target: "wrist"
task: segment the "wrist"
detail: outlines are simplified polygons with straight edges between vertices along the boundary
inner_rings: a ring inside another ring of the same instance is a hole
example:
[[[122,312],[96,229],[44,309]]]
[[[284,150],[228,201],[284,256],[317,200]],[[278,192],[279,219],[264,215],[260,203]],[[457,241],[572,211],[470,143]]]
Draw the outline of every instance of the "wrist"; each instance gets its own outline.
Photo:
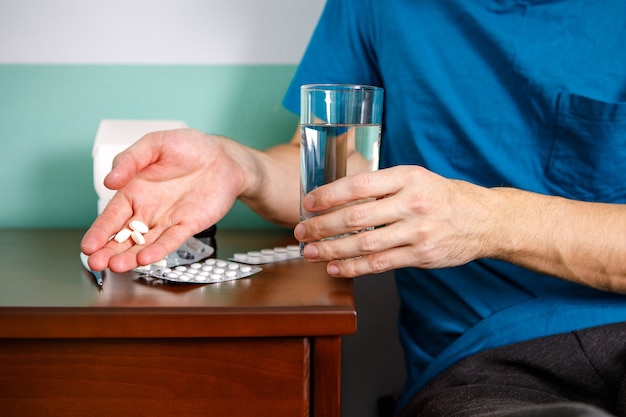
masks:
[[[236,198],[244,198],[250,195],[254,195],[260,187],[259,182],[261,176],[259,171],[258,164],[255,159],[255,155],[256,151],[229,138],[225,137],[220,137],[223,150],[229,160],[232,161],[232,172],[228,175],[232,175],[234,181],[236,185]]]
[[[490,189],[493,199],[493,208],[491,216],[493,220],[492,228],[489,239],[491,243],[489,249],[489,257],[513,263],[533,269],[538,269],[545,259],[553,259],[561,257],[558,247],[552,243],[554,234],[559,228],[558,224],[564,213],[560,213],[559,206],[560,199],[558,198],[512,188],[499,187]]]

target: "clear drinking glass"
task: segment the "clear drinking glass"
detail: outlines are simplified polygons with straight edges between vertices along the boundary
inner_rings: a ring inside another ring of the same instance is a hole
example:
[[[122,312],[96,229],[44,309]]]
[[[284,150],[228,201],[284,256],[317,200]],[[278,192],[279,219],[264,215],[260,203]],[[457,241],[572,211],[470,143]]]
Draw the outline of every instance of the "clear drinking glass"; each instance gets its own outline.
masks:
[[[383,89],[375,86],[339,84],[313,84],[301,86],[300,151],[300,165],[301,169],[300,180],[300,219],[305,220],[321,213],[310,213],[302,207],[302,200],[305,195],[320,186],[329,183],[345,176],[378,169],[382,118]]]

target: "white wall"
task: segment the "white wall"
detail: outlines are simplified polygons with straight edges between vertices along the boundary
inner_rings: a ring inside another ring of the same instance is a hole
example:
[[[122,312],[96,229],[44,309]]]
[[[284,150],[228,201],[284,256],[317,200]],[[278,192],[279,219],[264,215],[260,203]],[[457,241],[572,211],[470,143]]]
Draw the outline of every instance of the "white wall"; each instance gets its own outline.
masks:
[[[324,0],[11,0],[0,0],[0,63],[147,64],[296,64],[300,59],[325,3]]]

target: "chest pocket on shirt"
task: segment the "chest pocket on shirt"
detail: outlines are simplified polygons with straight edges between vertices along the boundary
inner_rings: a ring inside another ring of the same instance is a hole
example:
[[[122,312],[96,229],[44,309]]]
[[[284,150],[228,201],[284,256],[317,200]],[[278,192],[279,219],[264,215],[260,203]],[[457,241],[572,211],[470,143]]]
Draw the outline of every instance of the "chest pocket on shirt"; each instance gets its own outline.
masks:
[[[570,198],[588,201],[626,202],[626,102],[604,102],[570,93],[561,93],[558,100],[556,127],[554,143],[549,158],[546,175],[549,182],[548,186],[555,194]]]

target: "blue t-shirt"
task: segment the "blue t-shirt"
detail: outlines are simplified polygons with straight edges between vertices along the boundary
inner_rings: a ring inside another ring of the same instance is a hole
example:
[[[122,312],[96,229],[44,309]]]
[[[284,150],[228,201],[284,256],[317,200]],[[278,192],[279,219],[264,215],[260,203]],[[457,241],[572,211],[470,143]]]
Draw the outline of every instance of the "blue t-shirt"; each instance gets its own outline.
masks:
[[[358,83],[382,86],[385,93],[381,165],[385,167],[403,164],[421,165],[445,177],[467,180],[486,187],[505,186],[581,200],[626,203],[626,23],[626,2],[622,0],[373,0],[328,0],[327,5],[283,103],[290,111],[299,112],[299,85],[310,83]],[[482,259],[459,267],[434,270],[403,269],[395,272],[401,301],[400,333],[405,352],[408,379],[401,406],[433,377],[463,357],[485,349],[576,329],[626,320],[626,296],[603,292],[532,272],[504,262]]]

